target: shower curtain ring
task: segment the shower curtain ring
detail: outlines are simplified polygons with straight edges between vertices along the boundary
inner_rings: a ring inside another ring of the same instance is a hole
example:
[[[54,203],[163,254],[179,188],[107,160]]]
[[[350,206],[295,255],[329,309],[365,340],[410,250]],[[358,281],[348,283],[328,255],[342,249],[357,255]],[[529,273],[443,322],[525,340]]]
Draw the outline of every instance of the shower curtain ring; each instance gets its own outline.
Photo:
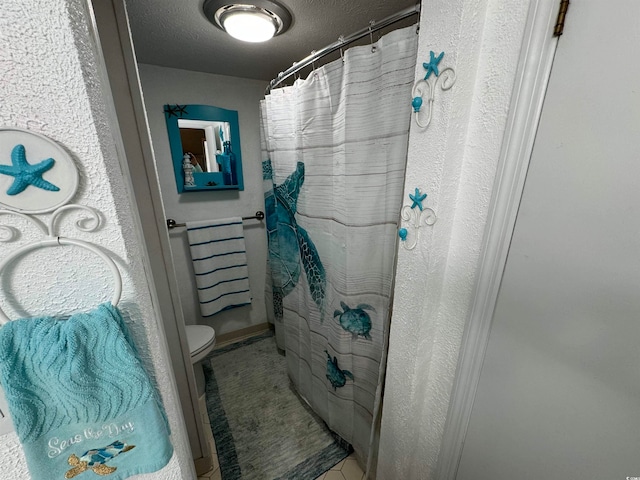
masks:
[[[294,73],[294,82],[300,79],[300,72],[299,70],[295,72]],[[292,65],[292,67],[295,67],[296,63],[297,62],[293,62]]]
[[[345,40],[343,35],[341,35],[338,38],[339,43],[340,41],[340,53],[343,64],[345,60],[344,57],[344,53],[343,49],[344,43]]]
[[[317,78],[316,70],[315,65],[315,58],[312,62],[312,74],[314,78]],[[313,56],[317,53],[316,52],[314,49],[311,53],[312,57]]]
[[[372,44],[374,43],[373,38],[373,27],[375,23],[374,19],[369,22],[369,32],[371,48],[371,52],[374,53],[376,52],[376,46]]]

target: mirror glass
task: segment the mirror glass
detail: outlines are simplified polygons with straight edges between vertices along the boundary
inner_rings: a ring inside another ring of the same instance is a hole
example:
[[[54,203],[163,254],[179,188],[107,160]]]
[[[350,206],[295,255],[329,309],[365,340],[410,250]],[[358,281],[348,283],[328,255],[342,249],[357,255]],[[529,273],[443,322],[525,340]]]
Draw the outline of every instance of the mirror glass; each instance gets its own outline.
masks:
[[[225,153],[224,142],[230,140],[230,125],[228,122],[206,121],[182,119],[178,119],[178,124],[183,153],[190,156],[190,160],[194,167],[194,172],[218,172],[223,171],[223,165],[216,156]]]
[[[164,105],[177,189],[179,193],[202,190],[229,189],[243,189],[241,161],[237,112],[216,107],[201,105]]]

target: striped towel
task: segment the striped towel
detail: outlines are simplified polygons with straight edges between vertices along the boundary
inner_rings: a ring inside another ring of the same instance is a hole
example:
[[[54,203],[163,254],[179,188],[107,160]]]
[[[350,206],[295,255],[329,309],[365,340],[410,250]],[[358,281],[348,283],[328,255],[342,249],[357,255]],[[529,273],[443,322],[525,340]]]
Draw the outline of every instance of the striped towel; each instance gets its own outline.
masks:
[[[208,317],[227,309],[251,303],[251,296],[249,284],[246,251],[241,217],[234,217],[226,219],[192,222],[187,222],[187,232],[196,280],[201,312],[203,317]]]

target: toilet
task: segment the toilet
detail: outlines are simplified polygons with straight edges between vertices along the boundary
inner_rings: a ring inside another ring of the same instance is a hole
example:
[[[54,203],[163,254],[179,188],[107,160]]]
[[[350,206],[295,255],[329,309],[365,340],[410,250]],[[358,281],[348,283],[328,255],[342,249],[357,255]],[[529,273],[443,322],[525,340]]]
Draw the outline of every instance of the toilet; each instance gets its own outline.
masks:
[[[185,325],[186,335],[195,377],[198,402],[203,428],[207,429],[210,443],[208,450],[203,450],[202,457],[194,460],[197,475],[201,475],[209,471],[213,466],[211,452],[214,448],[208,419],[205,394],[206,386],[202,362],[212,350],[215,346],[216,340],[215,330],[211,327],[206,325]]]
[[[186,325],[185,327],[192,365],[193,365],[196,382],[198,398],[202,398],[205,393],[205,384],[204,373],[200,362],[211,352],[215,345],[216,341],[215,331],[212,327],[205,325]]]

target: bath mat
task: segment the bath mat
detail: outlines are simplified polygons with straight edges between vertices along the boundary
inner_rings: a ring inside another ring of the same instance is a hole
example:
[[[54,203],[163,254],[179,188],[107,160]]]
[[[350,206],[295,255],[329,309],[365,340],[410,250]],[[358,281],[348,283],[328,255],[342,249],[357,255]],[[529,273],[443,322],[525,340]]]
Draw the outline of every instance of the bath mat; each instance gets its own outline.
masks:
[[[329,431],[325,425],[293,391],[287,374],[286,358],[277,351],[274,335],[269,333],[213,351],[203,363],[206,381],[207,409],[213,434],[216,444],[222,480],[312,480],[350,454],[350,446]]]

